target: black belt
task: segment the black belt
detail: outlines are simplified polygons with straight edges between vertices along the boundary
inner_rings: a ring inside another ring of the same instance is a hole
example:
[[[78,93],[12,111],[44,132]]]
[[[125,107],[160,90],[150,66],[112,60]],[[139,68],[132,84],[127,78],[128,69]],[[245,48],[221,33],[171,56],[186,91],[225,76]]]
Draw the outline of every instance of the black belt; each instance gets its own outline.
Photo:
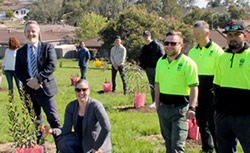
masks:
[[[189,98],[188,96],[180,95],[173,95],[160,93],[160,102],[166,105],[173,105],[171,104],[179,106],[184,105],[189,103]]]
[[[165,104],[161,102],[160,101],[160,106],[162,106],[168,108],[173,108],[185,105],[188,105],[186,104],[178,104],[180,103],[176,104]]]

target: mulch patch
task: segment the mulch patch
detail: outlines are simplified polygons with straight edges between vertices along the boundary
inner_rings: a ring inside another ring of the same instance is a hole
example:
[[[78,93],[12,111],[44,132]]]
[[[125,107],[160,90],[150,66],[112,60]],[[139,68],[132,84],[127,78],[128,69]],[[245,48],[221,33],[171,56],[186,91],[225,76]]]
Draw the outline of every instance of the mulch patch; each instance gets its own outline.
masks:
[[[3,91],[8,91],[8,89],[2,88],[0,88],[0,92]]]
[[[200,137],[198,140],[188,139],[186,141],[186,147],[188,147],[190,149],[200,149],[202,144],[201,141]]]
[[[136,108],[133,106],[116,106],[112,108],[117,109],[120,111],[132,112],[136,112],[151,113],[156,113],[156,108],[148,107],[150,106],[145,106],[137,108]]]
[[[0,153],[15,153],[15,150],[14,143],[3,143],[5,144],[0,144]],[[56,148],[55,144],[51,144],[47,142],[45,143],[47,148],[48,153],[54,153],[56,152]]]
[[[164,142],[164,140],[161,134],[155,134],[157,135],[153,135],[145,136],[137,137],[137,139],[147,141],[153,144],[160,144],[165,145]],[[188,148],[190,150],[199,150],[201,147],[201,139],[199,138],[198,140],[188,139],[186,141],[186,146],[185,144],[186,148]]]

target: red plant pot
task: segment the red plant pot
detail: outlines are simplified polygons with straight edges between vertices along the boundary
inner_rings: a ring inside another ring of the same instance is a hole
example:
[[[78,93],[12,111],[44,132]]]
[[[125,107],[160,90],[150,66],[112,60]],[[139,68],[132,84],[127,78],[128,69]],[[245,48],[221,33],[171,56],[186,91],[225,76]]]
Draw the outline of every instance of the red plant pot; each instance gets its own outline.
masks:
[[[105,93],[110,92],[112,92],[112,83],[110,82],[104,82],[103,85],[104,91]]]
[[[41,146],[36,146],[32,148],[16,148],[16,153],[43,153],[43,147]]]
[[[143,107],[144,106],[145,98],[145,93],[134,93],[134,104],[135,108]]]
[[[73,77],[69,78],[71,79],[71,85],[74,86],[75,86],[76,82],[78,81],[78,77]]]
[[[1,75],[0,78],[0,86],[1,88],[2,77]]]

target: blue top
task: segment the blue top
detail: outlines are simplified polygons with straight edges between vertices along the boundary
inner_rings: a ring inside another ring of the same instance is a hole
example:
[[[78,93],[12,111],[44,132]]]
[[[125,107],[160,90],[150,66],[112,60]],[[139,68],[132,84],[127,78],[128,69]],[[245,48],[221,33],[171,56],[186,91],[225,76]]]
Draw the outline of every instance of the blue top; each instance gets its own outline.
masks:
[[[79,51],[78,54],[79,62],[79,66],[82,67],[89,65],[87,64],[85,64],[88,59],[89,61],[91,57],[90,54],[89,50],[85,47]]]

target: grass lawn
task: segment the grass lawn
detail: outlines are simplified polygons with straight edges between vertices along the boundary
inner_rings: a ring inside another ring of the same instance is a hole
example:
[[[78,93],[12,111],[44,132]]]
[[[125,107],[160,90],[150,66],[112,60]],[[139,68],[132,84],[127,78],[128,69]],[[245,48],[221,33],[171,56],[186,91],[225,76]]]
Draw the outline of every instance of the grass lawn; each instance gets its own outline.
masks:
[[[113,108],[113,106],[134,105],[129,101],[129,96],[125,96],[121,93],[123,93],[122,83],[119,74],[117,76],[117,94],[101,94],[97,92],[103,90],[103,82],[106,80],[111,82],[111,70],[102,71],[96,68],[91,62],[89,65],[87,72],[87,79],[90,84],[91,92],[90,96],[102,102],[105,107],[110,119],[112,127],[111,131],[111,135],[113,148],[113,152],[126,153],[161,153],[165,152],[164,142],[160,134],[160,129],[157,114],[155,113],[128,112],[124,111],[122,112]],[[80,71],[77,64],[77,61],[70,59],[58,59],[58,64],[56,72],[54,73],[59,91],[59,92],[56,96],[56,100],[60,118],[62,125],[63,123],[64,113],[66,105],[72,100],[76,99],[74,93],[74,88],[71,84],[70,77],[73,76],[80,75]],[[8,119],[6,105],[8,103],[8,99],[7,92],[2,91],[0,94],[0,136],[0,143],[12,142],[12,138],[8,135]],[[187,153],[197,153],[200,151],[197,149],[191,149],[187,145]],[[146,98],[145,102],[147,106],[151,101],[150,93],[146,93]],[[22,105],[17,94],[17,90],[15,90],[15,98],[17,105]],[[1,88],[7,88],[7,82],[5,77],[3,77]],[[46,141],[53,142],[52,137],[50,135],[46,137]],[[62,67],[59,67],[59,62],[62,62]],[[44,124],[48,124],[46,120]],[[46,118],[44,115],[44,121]],[[242,150],[237,152],[243,152]]]

